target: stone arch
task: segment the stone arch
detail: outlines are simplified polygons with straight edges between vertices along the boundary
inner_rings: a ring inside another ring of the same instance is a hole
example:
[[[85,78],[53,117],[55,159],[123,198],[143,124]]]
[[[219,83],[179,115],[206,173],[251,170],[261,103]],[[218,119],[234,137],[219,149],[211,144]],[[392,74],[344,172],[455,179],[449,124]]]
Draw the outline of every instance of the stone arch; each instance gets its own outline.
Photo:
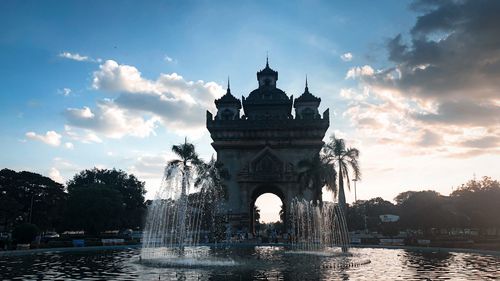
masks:
[[[287,195],[280,186],[272,184],[262,184],[255,187],[250,193],[249,200],[248,199],[249,204],[250,224],[250,229],[253,234],[255,234],[255,224],[254,213],[253,211],[257,198],[264,194],[269,193],[273,194],[280,198],[282,204],[282,208],[284,211],[284,219],[283,223],[286,227],[287,205]]]

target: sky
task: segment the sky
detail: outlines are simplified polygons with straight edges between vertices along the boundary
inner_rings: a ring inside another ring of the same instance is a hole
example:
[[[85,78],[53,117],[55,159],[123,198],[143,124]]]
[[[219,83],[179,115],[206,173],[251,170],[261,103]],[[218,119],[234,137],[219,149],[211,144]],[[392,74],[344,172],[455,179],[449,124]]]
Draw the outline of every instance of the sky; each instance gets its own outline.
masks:
[[[311,92],[322,99],[320,111],[330,108],[330,125],[325,141],[333,133],[361,151],[360,160],[363,176],[357,184],[357,199],[379,197],[391,201],[398,193],[409,190],[435,190],[445,195],[472,178],[486,176],[500,178],[500,2],[495,1],[218,1],[17,1],[0,1],[0,168],[38,172],[62,183],[72,178],[75,173],[92,167],[121,169],[145,181],[150,199],[160,185],[164,164],[174,157],[170,151],[171,146],[182,142],[186,136],[205,160],[215,154],[205,123],[205,110],[216,112],[213,101],[225,93],[226,81],[230,76],[232,93],[238,97],[245,96],[257,86],[255,73],[264,67],[267,54],[272,68],[279,72],[278,87],[296,97],[303,92],[306,74]],[[279,199],[264,195],[257,201],[262,203],[263,219],[268,221],[277,219]],[[353,190],[346,195],[349,202],[354,200]]]

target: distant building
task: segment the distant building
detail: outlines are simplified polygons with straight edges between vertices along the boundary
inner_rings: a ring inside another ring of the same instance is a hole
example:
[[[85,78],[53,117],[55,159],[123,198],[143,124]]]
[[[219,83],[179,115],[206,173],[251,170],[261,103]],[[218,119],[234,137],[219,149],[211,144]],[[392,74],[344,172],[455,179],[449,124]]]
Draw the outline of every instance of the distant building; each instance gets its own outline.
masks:
[[[395,222],[399,221],[399,219],[400,217],[396,215],[388,214],[383,214],[385,215],[380,215],[379,217],[381,221],[385,223],[386,222]]]

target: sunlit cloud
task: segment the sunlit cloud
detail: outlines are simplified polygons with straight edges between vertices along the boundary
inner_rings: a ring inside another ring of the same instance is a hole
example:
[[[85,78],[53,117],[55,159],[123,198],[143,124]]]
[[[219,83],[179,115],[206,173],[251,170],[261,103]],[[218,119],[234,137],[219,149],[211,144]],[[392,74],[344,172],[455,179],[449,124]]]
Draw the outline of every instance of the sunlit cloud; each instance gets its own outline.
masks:
[[[369,65],[366,65],[359,67],[360,66],[356,67],[350,68],[346,74],[345,79],[354,79],[363,76],[371,76],[375,74],[375,73],[374,69],[370,66]]]
[[[59,54],[59,57],[68,59],[78,61],[88,61],[91,59],[87,56],[84,56],[77,53],[63,52]]]
[[[418,18],[410,33],[412,37],[410,43],[405,43],[401,34],[388,41],[389,58],[395,65],[376,71],[369,65],[352,67],[347,71],[346,78],[359,81],[359,88],[365,87],[369,89],[370,95],[368,99],[361,99],[353,89],[341,89],[341,97],[350,100],[351,104],[344,114],[359,131],[361,137],[375,138],[377,142],[404,147],[417,154],[429,151],[451,157],[455,152],[462,157],[479,155],[476,151],[484,149],[483,153],[496,153],[499,149],[497,145],[500,134],[500,106],[494,101],[498,100],[500,84],[498,77],[500,70],[500,41],[496,40],[500,34],[499,28],[489,28],[493,22],[500,24],[499,18],[485,20],[486,11],[495,9],[497,3],[469,1],[427,5],[419,1],[423,15]],[[447,34],[436,39],[435,31],[443,31]],[[435,20],[447,18],[446,22]]]
[[[160,125],[173,132],[198,138],[204,133],[205,117],[204,111],[208,109],[214,110],[213,100],[223,95],[223,88],[215,82],[193,81],[188,81],[176,73],[168,74],[162,74],[155,80],[143,78],[141,73],[136,67],[128,65],[122,65],[112,60],[107,60],[93,73],[92,88],[110,94],[118,94],[112,99],[108,98],[98,101],[95,107],[69,108],[64,112],[68,126],[87,130],[99,135],[110,138],[121,138],[125,136],[146,137],[155,134],[156,128]]]
[[[53,167],[51,167],[49,171],[49,177],[53,180],[59,183],[64,183],[64,179],[61,174],[60,172],[57,168]]]
[[[95,59],[85,55],[81,55],[78,53],[73,53],[65,51],[58,54],[59,57],[66,59],[82,62],[90,62],[101,63],[102,61],[102,59],[98,58]]]
[[[54,131],[48,131],[44,134],[38,134],[34,132],[27,132],[25,135],[27,138],[40,141],[51,146],[58,146],[61,144],[61,140],[62,136],[56,132]]]
[[[343,61],[348,62],[352,60],[353,58],[353,57],[352,53],[349,52],[342,54],[340,57]]]
[[[66,148],[71,150],[75,148],[74,147],[73,143],[69,142],[67,142],[64,144],[65,148]]]

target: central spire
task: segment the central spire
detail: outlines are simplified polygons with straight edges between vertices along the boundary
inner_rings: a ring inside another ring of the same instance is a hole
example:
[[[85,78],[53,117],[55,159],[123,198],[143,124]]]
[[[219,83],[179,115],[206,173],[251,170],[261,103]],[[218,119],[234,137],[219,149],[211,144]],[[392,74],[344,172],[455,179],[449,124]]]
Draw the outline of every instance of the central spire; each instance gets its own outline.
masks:
[[[269,63],[269,59],[267,55],[266,58],[266,64],[265,68],[257,72],[257,78],[259,82],[259,88],[265,87],[269,87],[276,88],[276,82],[278,79],[278,72],[270,68]]]

